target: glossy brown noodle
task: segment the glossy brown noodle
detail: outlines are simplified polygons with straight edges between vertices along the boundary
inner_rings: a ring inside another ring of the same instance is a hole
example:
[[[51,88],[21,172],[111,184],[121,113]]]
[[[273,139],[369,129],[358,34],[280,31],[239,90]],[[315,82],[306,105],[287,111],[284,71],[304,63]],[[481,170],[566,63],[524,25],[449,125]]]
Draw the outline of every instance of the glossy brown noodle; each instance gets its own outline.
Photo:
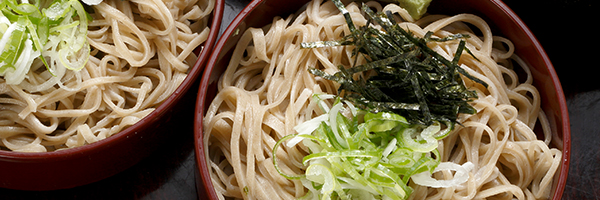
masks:
[[[215,5],[215,0],[133,0],[129,1],[113,0],[104,0],[101,4],[93,6],[92,19],[88,27],[88,41],[91,46],[91,55],[85,67],[77,72],[56,67],[60,63],[50,63],[51,67],[56,69],[56,76],[50,75],[39,59],[35,61],[24,82],[18,85],[8,85],[0,78],[0,149],[27,152],[42,152],[74,147],[96,142],[119,132],[137,122],[150,113],[173,92],[183,82],[191,66],[196,62],[197,58],[193,51],[207,39],[209,31],[208,18]]]
[[[309,103],[309,99],[314,92],[336,93],[336,84],[310,74],[307,69],[315,66],[333,75],[338,65],[351,66],[352,47],[339,47],[308,49],[300,49],[301,42],[338,40],[349,31],[343,17],[330,1],[323,3],[317,0],[310,3],[305,11],[295,17],[275,18],[271,24],[262,28],[251,28],[244,32],[234,51],[227,69],[217,84],[219,92],[210,105],[204,119],[204,138],[205,152],[213,185],[220,199],[231,197],[238,199],[295,199],[303,196],[306,191],[300,181],[286,179],[278,174],[273,165],[271,151],[276,142],[285,135],[294,134],[293,127],[319,114],[318,109]],[[415,190],[409,199],[549,199],[553,178],[561,161],[561,150],[549,147],[552,139],[550,129],[544,113],[540,108],[540,96],[532,83],[532,77],[527,65],[515,54],[511,41],[501,37],[493,36],[487,23],[477,16],[469,14],[451,16],[429,15],[415,22],[403,9],[395,5],[381,5],[376,2],[368,2],[372,8],[396,12],[402,27],[420,37],[430,30],[439,38],[456,33],[471,34],[467,46],[479,60],[463,53],[459,64],[471,74],[489,83],[488,89],[465,79],[465,84],[471,89],[477,91],[479,98],[471,102],[478,114],[458,116],[462,126],[456,126],[455,130],[440,143],[439,149],[442,160],[462,164],[468,161],[475,165],[466,183],[455,187],[437,189],[411,184]],[[301,145],[293,147],[282,146],[278,153],[279,166],[287,173],[302,173],[306,166],[301,165],[301,160],[307,153]],[[451,61],[458,45],[457,41],[440,43],[429,43],[431,48]],[[365,25],[366,20],[360,13],[358,3],[347,5],[356,26]],[[452,179],[452,172],[439,172],[432,175],[438,179]],[[533,130],[534,126],[541,126],[545,140],[538,140]],[[474,35],[467,23],[477,28],[482,35]],[[520,83],[516,68],[524,72]]]

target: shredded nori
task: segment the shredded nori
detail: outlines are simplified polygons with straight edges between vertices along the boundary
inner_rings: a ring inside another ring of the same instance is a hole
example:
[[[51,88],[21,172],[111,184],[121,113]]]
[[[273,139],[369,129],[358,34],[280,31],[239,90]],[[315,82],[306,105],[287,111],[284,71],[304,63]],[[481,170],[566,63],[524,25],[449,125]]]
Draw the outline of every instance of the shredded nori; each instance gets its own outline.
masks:
[[[336,81],[341,85],[339,91],[342,97],[352,102],[358,107],[375,113],[384,111],[397,113],[407,118],[411,123],[429,125],[435,121],[456,123],[458,113],[474,114],[476,110],[468,102],[477,97],[476,93],[467,89],[462,80],[461,75],[487,87],[485,82],[472,76],[459,67],[458,63],[463,51],[475,57],[465,46],[464,37],[468,39],[469,35],[457,34],[443,38],[431,38],[432,32],[428,33],[422,38],[416,37],[412,33],[401,28],[395,21],[391,12],[383,13],[375,13],[367,6],[363,4],[362,9],[368,18],[367,25],[357,28],[355,27],[349,14],[340,0],[333,0],[335,4],[344,16],[351,32],[340,41],[324,41],[302,44],[302,48],[319,48],[343,45],[355,45],[354,56],[363,56],[368,63],[349,68],[339,67],[340,71],[332,75],[315,68],[309,69],[311,73],[329,80]],[[453,60],[449,61],[427,46],[427,42],[445,42],[459,39],[459,46]],[[370,70],[376,72],[374,76],[353,78],[355,73],[365,72]],[[379,30],[372,26],[373,22],[379,24],[384,31]]]

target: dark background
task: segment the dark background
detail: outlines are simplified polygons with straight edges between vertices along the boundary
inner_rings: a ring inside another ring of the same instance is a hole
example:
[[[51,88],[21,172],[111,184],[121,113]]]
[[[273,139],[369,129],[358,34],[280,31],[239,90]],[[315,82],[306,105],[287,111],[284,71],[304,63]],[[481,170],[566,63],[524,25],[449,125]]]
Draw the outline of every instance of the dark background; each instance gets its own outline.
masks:
[[[526,23],[545,49],[561,81],[567,101],[571,123],[571,161],[567,185],[564,191],[563,199],[600,199],[600,126],[600,82],[600,74],[596,68],[600,68],[599,41],[596,25],[600,25],[598,1],[592,0],[503,0]],[[173,137],[166,141],[164,147],[136,165],[114,176],[98,182],[70,189],[38,192],[0,189],[0,200],[9,199],[204,199],[197,196],[195,181],[196,166],[194,157],[193,130],[193,108],[182,114],[173,126]],[[249,1],[250,0],[226,0],[222,31]],[[195,102],[188,102],[192,106]]]

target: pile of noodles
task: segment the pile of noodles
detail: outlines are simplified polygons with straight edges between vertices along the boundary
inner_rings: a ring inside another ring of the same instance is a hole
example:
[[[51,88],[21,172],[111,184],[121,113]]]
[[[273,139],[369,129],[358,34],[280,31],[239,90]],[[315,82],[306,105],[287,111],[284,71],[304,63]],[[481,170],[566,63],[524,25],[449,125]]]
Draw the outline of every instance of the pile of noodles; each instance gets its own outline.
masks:
[[[339,64],[349,68],[353,62],[352,47],[348,46],[307,49],[300,49],[300,42],[330,41],[337,40],[349,33],[345,20],[333,3],[315,0],[298,16],[273,19],[272,24],[262,28],[250,28],[242,36],[234,51],[227,69],[218,83],[218,93],[208,108],[204,121],[204,146],[213,186],[221,199],[228,197],[248,199],[295,199],[303,196],[307,191],[299,180],[289,180],[281,176],[274,168],[271,152],[274,145],[282,137],[295,133],[293,127],[317,115],[313,112],[308,113],[304,110],[320,110],[306,107],[312,94],[321,92],[336,94],[336,84],[310,74],[307,69],[318,68],[332,74],[337,72]],[[561,161],[561,150],[549,147],[552,138],[547,120],[540,106],[540,96],[532,83],[532,77],[527,65],[514,52],[514,45],[507,39],[492,35],[490,28],[480,17],[469,14],[461,14],[453,16],[428,15],[415,22],[406,11],[395,5],[381,5],[376,2],[367,2],[369,6],[379,11],[391,10],[402,27],[421,38],[428,31],[432,31],[437,38],[459,33],[472,35],[467,41],[467,46],[478,60],[468,55],[462,54],[460,65],[472,75],[490,84],[487,88],[465,79],[467,87],[478,92],[479,97],[470,103],[478,112],[473,115],[459,115],[459,126],[439,144],[440,160],[462,164],[468,161],[475,165],[467,182],[455,187],[436,189],[410,184],[415,190],[409,199],[549,199],[553,178]],[[283,144],[277,152],[278,164],[285,172],[301,174],[306,167],[302,165],[302,159],[308,152],[300,145],[289,147]],[[429,43],[430,47],[451,61],[458,45],[458,40],[440,43]],[[347,7],[357,28],[366,24],[366,19],[360,12],[359,3],[350,3]],[[451,179],[453,174],[449,172],[436,172],[433,176],[438,179]],[[544,133],[544,141],[538,140],[533,130],[534,126],[540,126]],[[517,77],[516,69],[523,71],[526,77]],[[475,35],[468,27],[475,27],[481,35]],[[365,60],[359,59],[357,65]]]
[[[209,31],[208,26],[208,18],[215,5],[215,0],[105,0],[89,10],[93,21],[89,22],[88,41],[91,47],[91,55],[84,68],[79,71],[65,70],[58,62],[48,63],[56,70],[54,76],[47,71],[39,58],[34,62],[24,81],[18,85],[5,84],[4,79],[0,78],[0,149],[27,152],[43,152],[80,146],[104,139],[132,125],[150,113],[173,92],[183,81],[197,57],[193,51],[207,39]]]

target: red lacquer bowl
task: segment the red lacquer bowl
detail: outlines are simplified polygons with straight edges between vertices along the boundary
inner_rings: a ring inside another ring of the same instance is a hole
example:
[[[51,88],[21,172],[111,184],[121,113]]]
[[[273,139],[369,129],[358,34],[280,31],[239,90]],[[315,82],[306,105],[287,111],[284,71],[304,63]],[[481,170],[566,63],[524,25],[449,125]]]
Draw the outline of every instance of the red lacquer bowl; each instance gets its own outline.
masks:
[[[171,96],[167,99],[154,111],[134,125],[112,136],[94,143],[70,149],[43,153],[24,153],[5,151],[0,151],[0,187],[4,188],[22,190],[53,190],[70,188],[87,184],[101,180],[116,174],[134,165],[157,149],[171,134],[192,134],[190,133],[174,133],[173,127],[169,127],[177,116],[187,112],[191,114],[189,107],[194,104],[199,83],[198,78],[202,71],[218,37],[224,8],[224,0],[217,0],[210,21],[210,33],[202,48],[198,48],[199,58],[189,72],[187,77]]]
[[[501,35],[513,41],[518,55],[532,66],[531,70],[534,77],[534,83],[542,97],[542,107],[549,119],[554,136],[561,139],[562,143],[555,145],[563,151],[561,166],[555,177],[553,188],[553,199],[557,200],[561,198],[567,179],[570,156],[570,125],[566,102],[562,88],[553,66],[541,45],[529,29],[517,15],[500,0],[434,0],[428,9],[428,13],[453,15],[451,14],[468,13],[475,14],[486,20],[490,25],[494,34]],[[195,142],[196,159],[199,170],[197,181],[197,185],[199,196],[211,199],[217,199],[208,171],[203,144],[203,117],[207,107],[215,96],[216,88],[216,82],[227,67],[232,52],[241,35],[248,27],[262,27],[272,22],[272,18],[276,16],[286,17],[290,14],[294,13],[310,0],[283,1],[273,0],[255,0],[245,7],[224,32],[209,59],[202,78],[197,100],[195,122]]]

